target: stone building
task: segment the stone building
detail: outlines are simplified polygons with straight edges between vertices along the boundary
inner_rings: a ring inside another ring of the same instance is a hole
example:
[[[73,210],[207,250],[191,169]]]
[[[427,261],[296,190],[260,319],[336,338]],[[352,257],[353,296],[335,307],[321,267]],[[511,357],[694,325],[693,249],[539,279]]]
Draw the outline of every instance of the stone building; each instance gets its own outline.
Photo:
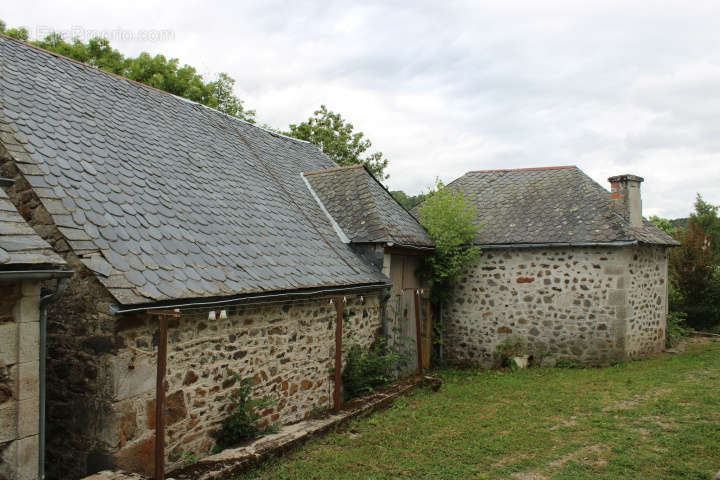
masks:
[[[159,329],[159,315],[170,314],[165,389],[166,460],[169,468],[180,461],[178,452],[206,455],[214,444],[211,434],[227,415],[228,400],[238,376],[255,378],[257,396],[275,398],[278,404],[262,413],[266,422],[288,423],[301,420],[315,410],[332,406],[334,385],[330,372],[335,354],[336,306],[343,302],[343,343],[370,344],[382,328],[383,308],[392,283],[382,270],[397,247],[428,246],[426,234],[379,184],[367,184],[381,204],[372,215],[392,216],[378,221],[394,228],[376,236],[346,238],[332,217],[310,184],[337,166],[310,143],[272,133],[206,107],[1,36],[0,172],[16,181],[8,190],[9,199],[32,227],[74,271],[64,295],[48,311],[48,478],[74,479],[107,468],[152,472],[155,440]]]
[[[433,249],[426,232],[363,167],[340,168],[309,143],[270,132],[198,104],[110,74],[0,35],[0,174],[15,181],[0,204],[0,221],[12,205],[37,235],[32,248],[54,250],[72,273],[65,294],[48,307],[47,443],[48,478],[73,479],[110,467],[145,473],[152,471],[156,425],[156,372],[161,371],[159,318],[168,317],[165,393],[166,461],[171,469],[181,452],[205,456],[214,444],[211,434],[225,417],[237,376],[256,379],[255,396],[275,398],[277,404],[263,412],[265,422],[288,423],[301,420],[317,409],[332,406],[338,308],[343,315],[342,344],[369,345],[388,324],[385,313],[393,298],[409,335],[421,339],[410,320],[424,287],[414,273],[421,257]],[[534,348],[595,362],[653,351],[662,343],[666,302],[666,248],[675,242],[641,219],[638,177],[617,177],[612,196],[574,167],[470,173],[450,185],[472,196],[484,225],[476,242],[485,249],[484,263],[466,272],[444,320],[447,324],[446,353],[454,361],[486,362],[497,343],[511,334],[527,336]],[[26,461],[19,447],[34,444],[35,431],[17,428],[21,401],[35,397],[10,389],[22,375],[25,349],[3,344],[0,386],[3,458],[10,462]],[[0,284],[10,294],[0,297],[0,328],[20,333],[27,306],[38,305],[39,286]],[[4,250],[16,256],[3,237],[7,227],[0,223],[0,271]]]
[[[37,480],[42,459],[41,416],[43,370],[40,366],[44,358],[41,351],[44,320],[43,312],[62,292],[62,283],[51,283],[55,290],[41,294],[41,281],[62,281],[71,273],[61,269],[65,263],[51,248],[24,220],[9,200],[4,188],[13,183],[8,179],[0,178],[0,478],[11,480]]]
[[[586,362],[608,362],[660,351],[664,346],[667,306],[667,249],[678,243],[642,217],[640,191],[641,177],[625,175],[610,178],[612,191],[608,192],[577,168],[573,166],[470,172],[449,184],[449,188],[461,190],[476,208],[480,229],[475,243],[484,250],[481,262],[464,273],[456,289],[453,301],[444,311],[446,356],[451,362],[489,364],[497,344],[512,335],[527,338],[531,352],[552,354]]]

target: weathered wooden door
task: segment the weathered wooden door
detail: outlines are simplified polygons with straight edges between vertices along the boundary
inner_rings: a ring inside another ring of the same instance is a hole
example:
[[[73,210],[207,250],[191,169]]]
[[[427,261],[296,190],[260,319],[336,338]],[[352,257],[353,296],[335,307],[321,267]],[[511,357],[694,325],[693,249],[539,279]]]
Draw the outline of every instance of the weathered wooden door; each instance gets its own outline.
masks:
[[[431,312],[427,298],[427,293],[423,288],[415,274],[420,259],[416,256],[392,255],[390,273],[390,277],[393,283],[393,288],[387,309],[388,327],[392,344],[400,346],[401,350],[409,359],[407,366],[401,372],[407,374],[414,372],[417,368],[417,332],[416,327],[415,296],[420,293],[419,309],[421,340],[421,352],[423,368],[430,368],[431,364]]]

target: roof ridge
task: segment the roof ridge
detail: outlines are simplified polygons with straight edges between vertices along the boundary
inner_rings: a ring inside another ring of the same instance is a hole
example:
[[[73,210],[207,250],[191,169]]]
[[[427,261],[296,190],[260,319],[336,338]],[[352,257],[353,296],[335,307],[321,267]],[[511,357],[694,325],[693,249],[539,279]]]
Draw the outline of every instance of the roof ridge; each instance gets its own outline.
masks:
[[[197,105],[205,108],[234,120],[259,129],[269,134],[301,143],[312,143],[308,141],[287,136],[264,127],[252,123],[246,120],[233,116],[221,111],[198,102],[179,96],[167,91],[142,83],[119,74],[101,69],[72,58],[12,37],[0,32],[0,38],[4,38],[26,47],[57,58],[68,61],[79,66],[84,67],[94,72],[104,74],[122,80],[126,81],[136,86],[166,95],[187,103]]]
[[[575,165],[566,165],[564,166],[533,167],[528,168],[508,169],[480,170],[469,171],[466,173],[491,173],[514,172],[534,171],[557,170],[579,168]]]
[[[362,164],[357,164],[355,165],[335,167],[319,170],[303,172],[303,176],[318,174],[335,172],[338,171],[348,170],[353,169],[362,168],[365,166]]]

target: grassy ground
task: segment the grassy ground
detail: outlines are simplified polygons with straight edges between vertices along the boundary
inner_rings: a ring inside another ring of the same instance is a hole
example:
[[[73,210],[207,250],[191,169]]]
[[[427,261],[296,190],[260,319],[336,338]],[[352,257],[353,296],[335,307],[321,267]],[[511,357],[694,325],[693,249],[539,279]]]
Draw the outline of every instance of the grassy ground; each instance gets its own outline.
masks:
[[[387,479],[391,478],[556,479],[711,479],[720,468],[720,342],[694,343],[682,355],[666,356],[599,369],[533,369],[525,371],[501,372],[443,370],[436,373],[446,382],[439,394],[419,389],[400,400],[388,410],[352,423],[348,428],[315,441],[287,457],[238,478],[243,479]]]

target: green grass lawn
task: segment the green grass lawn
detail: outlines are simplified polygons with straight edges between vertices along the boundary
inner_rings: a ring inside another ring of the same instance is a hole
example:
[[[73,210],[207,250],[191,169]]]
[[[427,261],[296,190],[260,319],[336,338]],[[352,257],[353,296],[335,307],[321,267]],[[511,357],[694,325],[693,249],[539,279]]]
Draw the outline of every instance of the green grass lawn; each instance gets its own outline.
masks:
[[[393,407],[312,442],[287,456],[237,478],[242,479],[327,479],[347,478],[368,479],[410,478],[539,479],[711,479],[720,468],[720,342],[694,343],[682,354],[626,363],[611,367],[587,369],[534,369],[510,372],[444,369],[435,373],[445,381],[440,393],[419,389],[398,400]]]

